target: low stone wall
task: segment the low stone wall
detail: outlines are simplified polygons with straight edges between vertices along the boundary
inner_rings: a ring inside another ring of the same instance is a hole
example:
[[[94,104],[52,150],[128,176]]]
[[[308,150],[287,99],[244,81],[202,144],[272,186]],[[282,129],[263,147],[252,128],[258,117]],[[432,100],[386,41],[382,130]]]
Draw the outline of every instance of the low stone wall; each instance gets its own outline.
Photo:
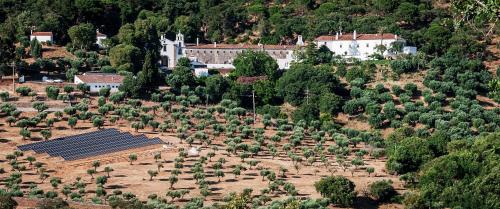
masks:
[[[32,208],[36,208],[37,204],[42,200],[38,199],[34,199],[22,197],[15,197],[13,198],[18,204],[17,208],[24,209]],[[76,209],[113,209],[109,206],[103,205],[99,205],[87,203],[82,203],[70,201],[66,201],[69,205],[69,207]]]

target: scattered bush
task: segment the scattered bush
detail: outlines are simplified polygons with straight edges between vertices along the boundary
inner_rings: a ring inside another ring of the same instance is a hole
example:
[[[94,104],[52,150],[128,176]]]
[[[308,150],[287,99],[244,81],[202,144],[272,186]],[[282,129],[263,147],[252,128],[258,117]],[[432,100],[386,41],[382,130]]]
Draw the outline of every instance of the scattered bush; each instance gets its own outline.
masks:
[[[324,197],[330,199],[331,203],[339,205],[343,207],[348,207],[353,205],[356,196],[355,187],[354,183],[348,179],[342,176],[328,176],[330,177],[323,178],[319,181],[314,184],[317,192],[318,192]]]
[[[22,96],[28,96],[28,94],[33,90],[30,88],[25,86],[21,86],[21,87],[16,88],[16,92]]]
[[[57,99],[60,91],[59,88],[58,88],[54,86],[47,86],[46,89],[46,93],[48,98],[55,100]]]
[[[395,196],[397,194],[395,190],[392,185],[392,181],[390,180],[380,180],[382,181],[377,181],[370,184],[369,187],[369,191],[372,197],[376,200],[380,202],[384,202],[389,200]]]

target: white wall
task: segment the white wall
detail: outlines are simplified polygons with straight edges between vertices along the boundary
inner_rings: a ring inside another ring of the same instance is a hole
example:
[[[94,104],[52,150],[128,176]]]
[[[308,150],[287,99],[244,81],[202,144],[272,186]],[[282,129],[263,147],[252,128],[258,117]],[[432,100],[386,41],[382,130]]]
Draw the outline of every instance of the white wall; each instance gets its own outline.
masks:
[[[120,90],[118,89],[121,84],[122,83],[86,83],[82,81],[76,76],[74,78],[74,82],[75,84],[79,84],[84,83],[90,87],[90,92],[100,92],[98,91],[102,88],[108,87],[111,89],[110,92],[116,92]]]
[[[316,41],[317,46],[320,47],[326,45],[335,55],[339,55],[347,57],[352,57],[364,60],[368,59],[369,56],[377,52],[375,48],[378,45],[384,45],[388,49],[390,48],[392,43],[396,41],[396,39],[386,39],[382,40],[345,40],[323,41]]]
[[[173,41],[166,39],[166,37],[162,36],[160,40],[161,46],[160,52],[160,56],[164,56],[168,57],[168,62],[166,66],[166,67],[171,68],[175,67],[177,63],[178,59],[182,58],[180,57],[185,57],[185,46],[182,38],[182,41],[179,40]],[[181,46],[179,48],[179,42]]]
[[[198,77],[205,77],[209,75],[208,70],[208,68],[197,68],[193,71],[195,71],[195,76]]]
[[[416,55],[417,53],[417,47],[410,46],[407,46],[403,47],[403,53],[405,54]]]
[[[53,40],[52,36],[39,36],[31,35],[30,38],[30,40],[32,40],[36,38],[39,42],[46,42],[48,41],[53,42]]]
[[[100,48],[101,48],[105,47],[103,45],[103,40],[107,39],[107,37],[105,36],[97,36],[96,43]]]

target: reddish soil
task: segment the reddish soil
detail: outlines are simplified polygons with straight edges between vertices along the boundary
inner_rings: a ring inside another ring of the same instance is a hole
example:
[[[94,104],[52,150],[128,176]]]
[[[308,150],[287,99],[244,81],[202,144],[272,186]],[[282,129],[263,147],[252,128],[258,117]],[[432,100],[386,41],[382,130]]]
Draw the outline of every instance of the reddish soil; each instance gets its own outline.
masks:
[[[34,169],[30,168],[25,160],[27,156],[35,156],[37,160],[44,163],[51,177],[59,177],[63,180],[58,190],[65,184],[69,184],[75,181],[76,177],[82,177],[82,181],[87,183],[87,198],[93,198],[96,184],[85,171],[92,168],[91,163],[95,160],[99,160],[101,164],[95,176],[106,175],[103,171],[104,167],[109,166],[114,169],[108,182],[105,186],[109,193],[116,188],[126,192],[132,192],[142,199],[153,193],[163,198],[169,189],[168,179],[170,172],[174,167],[174,160],[179,154],[179,148],[189,149],[189,144],[181,143],[174,132],[160,133],[148,127],[136,134],[145,134],[149,137],[158,137],[167,142],[173,143],[172,147],[153,146],[80,160],[72,161],[67,161],[42,154],[35,154],[31,152],[26,152],[20,161],[29,169],[23,172],[23,188],[27,188],[30,183],[35,183],[46,191],[52,189],[49,181],[50,177],[42,183]],[[252,188],[257,196],[262,188],[267,188],[268,180],[263,181],[258,169],[266,168],[272,170],[278,175],[280,166],[288,168],[284,181],[293,183],[301,196],[316,198],[321,196],[316,192],[313,184],[322,177],[332,175],[344,175],[354,182],[359,195],[363,196],[371,182],[384,179],[392,180],[396,189],[402,193],[404,189],[398,177],[385,173],[385,159],[373,159],[368,156],[364,157],[365,165],[355,169],[353,167],[344,171],[336,162],[335,156],[327,156],[331,165],[328,169],[319,160],[309,166],[305,161],[300,164],[300,171],[296,171],[289,157],[279,147],[280,155],[273,159],[266,150],[257,156],[245,159],[246,163],[253,159],[260,161],[258,166],[243,172],[237,179],[232,173],[232,166],[239,164],[249,167],[238,156],[228,155],[223,144],[225,136],[214,138],[212,145],[219,147],[215,157],[204,167],[212,194],[206,198],[206,203],[208,204],[218,201],[231,192],[240,192],[245,188]],[[16,150],[16,146],[41,140],[40,130],[46,128],[43,121],[37,128],[30,128],[32,133],[30,140],[23,140],[19,133],[20,127],[9,127],[4,118],[0,118],[0,159],[5,159],[5,155],[9,154]],[[200,197],[200,192],[190,172],[190,166],[194,164],[198,157],[186,157],[182,171],[179,177],[179,182],[174,185],[174,189],[187,189],[191,192],[182,199],[175,200],[176,204],[182,205],[188,197]],[[74,130],[67,126],[67,121],[63,119],[52,127],[52,138],[71,135],[96,130],[88,121],[79,121]],[[224,176],[219,183],[211,167],[215,161],[222,157],[228,161],[224,165],[225,178]],[[130,126],[130,121],[122,119],[112,125],[107,119],[104,128],[116,128],[122,131],[135,132]],[[393,204],[376,206],[376,202],[363,198],[357,205],[362,208],[402,208],[401,205]],[[148,170],[157,170],[157,164],[153,158],[153,154],[161,151],[163,167],[153,181],[149,181]],[[131,164],[127,161],[130,153],[136,153],[139,159]],[[6,161],[1,161],[0,166],[9,172],[11,168]],[[200,155],[204,156],[213,149],[201,147]],[[162,111],[158,111],[155,120],[161,122],[164,118]],[[375,173],[368,176],[365,167],[375,167]],[[314,147],[314,142],[309,138],[303,146]],[[21,116],[32,117],[36,112],[26,112]],[[275,194],[272,199],[284,198],[284,194]],[[350,149],[371,149],[362,144],[355,148]],[[265,136],[272,135],[276,130],[267,130]],[[34,89],[44,89],[36,84],[26,84],[33,86]],[[142,106],[152,106],[152,102],[145,102]],[[334,141],[327,141],[325,146],[333,145]],[[9,173],[0,175],[0,179],[5,179]],[[30,98],[23,97],[19,101],[30,101]],[[92,105],[96,104],[96,98],[92,98]],[[353,153],[347,161],[355,157]],[[244,142],[252,143],[249,138]],[[90,106],[95,113],[95,106]],[[347,123],[357,123],[348,120]],[[48,117],[55,117],[50,113]],[[195,147],[202,146],[195,143]],[[364,129],[360,123],[359,128]]]

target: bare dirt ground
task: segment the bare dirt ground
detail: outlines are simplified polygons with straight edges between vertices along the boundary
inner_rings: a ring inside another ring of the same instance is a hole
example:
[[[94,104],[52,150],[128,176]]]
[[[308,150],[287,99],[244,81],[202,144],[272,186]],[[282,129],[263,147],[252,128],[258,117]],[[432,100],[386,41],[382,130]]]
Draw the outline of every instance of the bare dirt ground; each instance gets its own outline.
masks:
[[[94,177],[107,174],[102,169],[108,165],[114,169],[105,187],[109,194],[112,190],[119,189],[125,192],[132,192],[142,199],[147,199],[148,195],[153,194],[164,197],[170,186],[168,179],[170,171],[174,169],[174,159],[178,156],[180,148],[189,149],[189,145],[181,142],[172,132],[162,133],[154,132],[148,127],[136,133],[130,126],[130,122],[122,119],[113,124],[106,120],[104,128],[115,128],[135,134],[144,134],[150,137],[158,137],[167,142],[174,143],[171,147],[153,146],[74,161],[65,161],[60,158],[51,157],[46,154],[36,154],[30,151],[20,157],[21,161],[28,169],[23,172],[23,180],[22,187],[28,190],[30,184],[34,183],[46,191],[53,189],[48,180],[52,177],[60,177],[63,181],[57,190],[61,191],[62,185],[73,183],[78,176],[86,183],[87,198],[93,197],[96,187],[95,181],[87,173],[87,169],[93,168],[91,163],[97,159],[102,163]],[[355,183],[360,199],[355,208],[403,208],[397,204],[379,205],[368,198],[363,197],[368,185],[372,182],[388,178],[394,182],[394,187],[401,193],[405,192],[402,183],[397,176],[386,174],[385,169],[385,159],[374,159],[368,156],[363,157],[365,164],[356,169],[352,168],[344,170],[336,163],[335,156],[328,156],[329,162],[333,165],[327,168],[318,160],[310,166],[304,161],[297,172],[288,156],[280,148],[280,155],[273,159],[267,151],[244,161],[256,160],[261,161],[257,166],[242,172],[241,176],[235,177],[232,172],[234,166],[240,164],[248,168],[248,164],[242,162],[239,156],[229,155],[225,150],[223,143],[225,136],[214,138],[212,145],[219,147],[211,161],[205,167],[206,179],[209,183],[212,194],[205,199],[207,204],[219,201],[230,192],[241,192],[246,188],[252,188],[254,196],[260,194],[260,190],[268,186],[269,180],[263,180],[259,173],[259,169],[268,169],[274,171],[278,176],[280,167],[288,168],[284,180],[294,184],[300,197],[308,197],[317,198],[321,196],[315,191],[314,183],[323,177],[331,175],[340,175],[348,177]],[[43,121],[37,128],[30,128],[32,137],[28,140],[23,140],[19,133],[20,127],[9,127],[4,118],[0,118],[0,167],[10,172],[11,168],[5,159],[6,155],[16,150],[16,146],[42,140],[40,130],[45,129]],[[200,192],[191,172],[190,168],[200,157],[186,157],[178,182],[174,186],[174,190],[185,189],[191,191],[184,198],[175,200],[176,204],[182,205],[188,198],[200,196]],[[96,130],[89,121],[79,121],[76,127],[72,129],[67,126],[67,121],[63,119],[52,127],[52,138],[77,134]],[[44,163],[51,177],[42,182],[35,169],[28,165],[26,160],[26,156],[35,156],[38,161]],[[223,166],[224,176],[219,183],[211,167],[218,158],[225,158],[227,162]],[[157,163],[152,156],[159,151],[162,156],[161,161],[164,167],[160,169],[159,174],[150,181],[147,170],[158,170]],[[206,148],[196,143],[192,146],[201,147],[200,156],[205,156],[213,148]],[[127,156],[132,153],[138,154],[138,160],[130,164]],[[374,167],[376,172],[369,176],[365,170],[366,167]],[[370,149],[362,144],[350,149]],[[285,194],[276,194],[271,197],[275,199],[283,198]],[[310,138],[304,146],[313,146],[314,142]],[[21,114],[27,117],[35,116],[34,112]],[[161,114],[156,113],[156,121],[162,121]],[[0,179],[4,179],[8,176],[8,172],[0,175]],[[268,130],[265,135],[271,135],[276,130]],[[32,85],[34,89],[44,89],[34,84],[27,84]],[[332,145],[333,141],[327,141],[325,146]],[[147,102],[142,106],[149,106],[153,103]],[[29,100],[26,96],[20,101]],[[353,153],[348,159],[355,158]],[[96,104],[95,97],[92,105]],[[95,111],[96,107],[90,106]]]
[[[500,47],[499,49],[500,43],[500,37],[497,35],[492,38],[492,43],[486,47],[488,52],[492,57],[492,59],[484,62],[485,66],[495,75],[497,70],[500,65]]]
[[[69,58],[74,59],[75,57],[74,55],[67,51],[65,47],[55,46],[56,45],[51,46],[43,45],[42,50],[42,57],[45,58],[50,59],[65,58]],[[24,60],[28,63],[32,63],[35,62],[35,59],[33,58],[29,58],[27,59]]]

